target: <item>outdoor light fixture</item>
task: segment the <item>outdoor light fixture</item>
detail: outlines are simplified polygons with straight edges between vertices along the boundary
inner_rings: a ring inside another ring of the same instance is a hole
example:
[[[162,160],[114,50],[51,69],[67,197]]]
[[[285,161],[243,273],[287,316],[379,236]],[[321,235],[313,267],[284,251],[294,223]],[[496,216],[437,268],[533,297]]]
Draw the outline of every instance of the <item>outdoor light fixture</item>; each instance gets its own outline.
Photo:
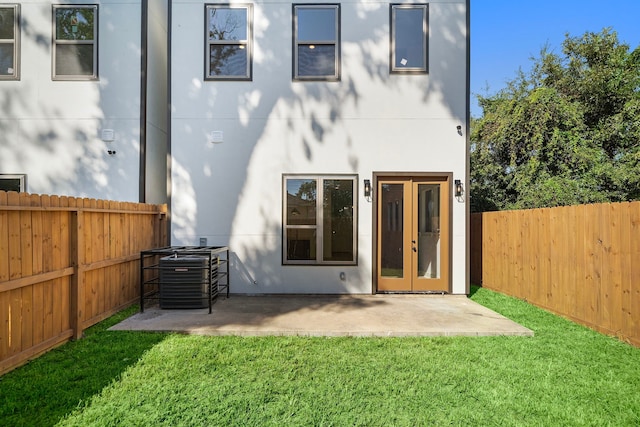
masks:
[[[461,180],[457,179],[454,181],[455,187],[455,196],[457,197],[461,197],[463,192],[463,186]]]
[[[460,135],[462,135],[462,127],[461,125],[457,125],[456,130],[457,128],[457,133]]]
[[[369,198],[371,195],[371,183],[369,179],[365,179],[364,182],[364,196],[365,198]]]

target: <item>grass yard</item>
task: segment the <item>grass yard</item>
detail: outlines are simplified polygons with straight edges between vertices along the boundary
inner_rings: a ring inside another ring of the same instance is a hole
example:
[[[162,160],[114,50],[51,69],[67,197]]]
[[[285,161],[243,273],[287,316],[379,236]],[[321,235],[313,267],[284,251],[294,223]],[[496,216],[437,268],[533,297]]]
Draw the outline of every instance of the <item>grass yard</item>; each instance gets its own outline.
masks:
[[[534,330],[536,337],[384,338],[210,337],[134,332],[110,332],[105,329],[134,312],[134,308],[111,318],[87,331],[87,338],[63,346],[0,378],[0,425],[129,426],[165,425],[248,426],[333,425],[338,426],[441,425],[506,426],[531,425],[640,426],[640,350],[592,331],[522,302],[487,290],[474,288],[472,299]]]

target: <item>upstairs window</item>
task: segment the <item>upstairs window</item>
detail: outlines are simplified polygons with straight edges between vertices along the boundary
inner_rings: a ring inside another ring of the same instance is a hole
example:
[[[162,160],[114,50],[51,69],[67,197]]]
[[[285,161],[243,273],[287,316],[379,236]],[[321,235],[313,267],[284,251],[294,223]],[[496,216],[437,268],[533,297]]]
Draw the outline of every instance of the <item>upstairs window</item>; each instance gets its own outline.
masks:
[[[98,5],[82,6],[55,5],[53,9],[53,41],[52,76],[53,80],[98,80],[98,49],[97,45],[98,27]]]
[[[428,73],[428,5],[424,4],[395,4],[390,6],[391,8],[390,14],[391,18],[390,26],[391,30],[391,38],[390,43],[391,47],[390,62],[391,73]]]
[[[221,79],[234,80],[251,80],[252,76],[252,5],[231,4],[223,5],[206,5],[206,60],[206,80],[217,80]]]
[[[293,73],[294,80],[312,80],[335,81],[340,80],[340,37],[339,33],[340,23],[340,5],[293,5],[293,19],[293,51],[294,56]]]
[[[342,264],[355,265],[357,260],[356,225],[356,176],[312,176],[288,175],[283,178],[284,196],[283,264],[304,264],[309,265],[332,264]]]
[[[19,52],[20,30],[20,5],[0,5],[0,80],[19,80]]]

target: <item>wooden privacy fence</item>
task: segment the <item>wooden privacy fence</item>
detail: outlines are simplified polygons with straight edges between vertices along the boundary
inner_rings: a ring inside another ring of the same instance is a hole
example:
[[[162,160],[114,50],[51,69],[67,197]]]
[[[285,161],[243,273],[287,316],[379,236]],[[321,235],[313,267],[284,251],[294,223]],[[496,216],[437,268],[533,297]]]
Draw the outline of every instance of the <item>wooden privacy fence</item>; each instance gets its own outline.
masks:
[[[153,205],[0,191],[0,374],[67,340],[80,338],[85,328],[98,322],[137,300],[139,291],[139,255],[142,250],[167,245],[166,220],[166,205]]]
[[[506,211],[471,214],[471,281],[487,288],[517,297],[605,333],[613,335],[640,346],[640,202],[599,204],[514,211]]]

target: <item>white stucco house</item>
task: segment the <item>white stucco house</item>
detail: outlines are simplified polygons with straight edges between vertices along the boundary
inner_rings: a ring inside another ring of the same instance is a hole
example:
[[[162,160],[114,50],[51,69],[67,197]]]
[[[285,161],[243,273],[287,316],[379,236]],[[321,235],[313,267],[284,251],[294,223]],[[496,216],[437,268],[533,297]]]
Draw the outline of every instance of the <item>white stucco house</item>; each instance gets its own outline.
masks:
[[[231,293],[363,294],[388,292],[468,294],[468,202],[465,189],[468,176],[469,82],[469,0],[440,0],[420,3],[367,1],[320,2],[163,0],[33,1],[0,2],[0,108],[0,173],[32,192],[169,203],[172,245],[229,245],[231,252]]]

